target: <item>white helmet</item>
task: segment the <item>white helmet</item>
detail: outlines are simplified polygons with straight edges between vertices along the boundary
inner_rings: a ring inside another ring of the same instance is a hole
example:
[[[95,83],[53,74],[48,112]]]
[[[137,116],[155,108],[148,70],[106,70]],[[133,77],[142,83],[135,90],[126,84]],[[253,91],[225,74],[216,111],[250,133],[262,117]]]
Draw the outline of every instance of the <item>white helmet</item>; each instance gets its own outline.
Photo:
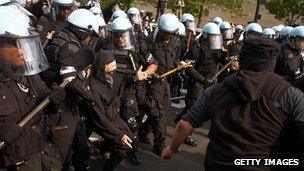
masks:
[[[245,28],[245,32],[253,31],[258,33],[262,33],[263,30],[262,29],[261,25],[257,23],[252,23],[248,24]]]
[[[127,12],[128,15],[140,15],[140,11],[137,9],[139,8],[131,7]]]
[[[10,12],[14,12],[18,15],[22,16],[24,19],[24,20],[28,21],[29,25],[35,25],[33,24],[37,22],[37,21],[36,17],[26,9],[18,3],[14,1],[6,0],[5,0],[1,2],[0,3],[1,6],[9,7],[11,8]]]
[[[275,38],[276,33],[275,32],[272,28],[265,28],[262,33],[262,36],[270,38]]]
[[[128,17],[131,23],[134,24],[141,24],[142,21],[140,13],[138,9],[134,7],[133,7],[131,8],[127,11],[127,13]]]
[[[222,47],[222,37],[219,26],[213,22],[210,22],[205,25],[204,25],[202,29],[202,33],[203,39],[208,40],[211,49],[221,49]]]
[[[130,21],[127,18],[121,17],[117,18],[111,23],[110,30],[112,32],[112,36],[114,44],[115,47],[120,49],[129,50],[134,48],[132,41],[130,30],[132,29],[132,25]],[[122,41],[117,41],[119,40],[124,40]]]
[[[127,18],[127,14],[122,10],[117,10],[112,14],[111,19],[111,21],[114,21],[115,19],[120,17]]]
[[[242,25],[237,25],[235,28],[235,30],[243,30],[244,29]]]
[[[288,37],[290,33],[294,28],[290,26],[287,26],[283,28],[280,33],[280,36],[284,37]]]
[[[75,4],[75,1],[73,0],[52,0],[52,4],[60,6],[71,6]]]
[[[95,15],[103,16],[103,14],[100,8],[101,7],[95,6],[91,8],[90,7],[90,11]]]
[[[173,14],[169,13],[165,14],[164,14],[160,17],[159,21],[159,25],[158,23],[160,29],[165,32],[172,33],[176,33],[178,31],[179,27],[179,21],[177,17]]]
[[[229,22],[228,21],[224,21],[219,25],[220,29],[226,30],[224,29],[231,29],[232,28]]]
[[[88,10],[84,9],[77,9],[70,14],[67,19],[68,26],[74,26],[78,29],[82,29],[85,32],[89,32],[93,30],[95,31],[98,30],[99,27],[96,21],[96,18],[94,14]]]
[[[230,40],[234,38],[233,30],[229,22],[228,21],[224,21],[220,24],[219,28],[220,26],[221,33],[223,37],[224,40]]]
[[[181,21],[179,24],[179,28],[177,34],[177,35],[182,36],[186,36],[186,29],[183,23]]]
[[[190,21],[195,21],[195,19],[193,15],[189,13],[186,13],[182,15],[180,19],[180,22],[184,23]]]
[[[289,38],[290,39],[289,44],[293,47],[297,49],[302,51],[304,50],[303,47],[302,43],[304,38],[304,26],[299,26],[295,27],[290,33]]]
[[[107,25],[105,22],[104,18],[100,16],[95,16],[97,23],[99,27],[106,27]]]
[[[0,66],[0,70],[1,70],[10,74],[19,75],[33,75],[45,70],[48,68],[48,62],[44,54],[38,33],[29,30],[29,26],[28,22],[24,20],[24,17],[19,14],[15,13],[9,11],[9,8],[1,6],[0,9],[0,50],[2,46],[8,47],[7,46],[18,49],[14,53],[20,53],[17,55],[12,53],[12,51],[8,51],[4,49],[1,50],[0,59],[1,57]]]
[[[222,22],[223,21],[222,18],[218,17],[215,17],[210,21],[216,23],[218,25],[220,25]]]
[[[186,13],[182,15],[180,19],[180,23],[181,21],[185,26],[187,30],[191,30],[191,31],[195,32],[196,29],[195,18],[193,17],[194,16],[188,13]]]

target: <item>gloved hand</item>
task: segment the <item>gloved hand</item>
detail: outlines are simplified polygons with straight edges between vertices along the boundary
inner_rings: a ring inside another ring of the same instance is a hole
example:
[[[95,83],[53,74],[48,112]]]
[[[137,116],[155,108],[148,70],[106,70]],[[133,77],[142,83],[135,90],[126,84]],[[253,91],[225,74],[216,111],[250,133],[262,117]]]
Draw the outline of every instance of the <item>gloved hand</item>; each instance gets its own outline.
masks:
[[[205,78],[204,81],[204,85],[208,87],[213,85],[215,82],[215,81],[216,80],[212,79]]]
[[[55,105],[59,104],[64,101],[66,94],[65,89],[60,87],[56,84],[55,84],[53,85],[52,85],[51,89],[52,89],[49,93],[50,101],[55,104],[57,104]]]
[[[162,78],[157,74],[153,74],[153,75],[149,77],[149,80],[154,83],[160,81]]]
[[[23,129],[16,124],[18,123],[8,122],[10,123],[5,123],[1,124],[0,129],[0,141],[4,141],[7,145],[9,145],[13,143],[20,137],[23,132]]]

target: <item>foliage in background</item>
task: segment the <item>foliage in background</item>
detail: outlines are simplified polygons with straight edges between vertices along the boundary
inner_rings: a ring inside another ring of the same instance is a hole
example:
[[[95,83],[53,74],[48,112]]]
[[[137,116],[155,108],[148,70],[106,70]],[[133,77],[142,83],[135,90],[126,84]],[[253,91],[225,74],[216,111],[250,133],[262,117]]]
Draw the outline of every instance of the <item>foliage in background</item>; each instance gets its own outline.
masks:
[[[284,19],[288,24],[292,25],[304,19],[304,0],[268,0],[266,3],[266,7],[272,15],[273,13],[277,19]]]
[[[184,0],[185,4],[185,7],[183,11],[186,12],[193,14],[195,17],[199,19],[198,22],[200,25],[200,18],[205,15],[204,14],[208,13],[208,10],[215,7],[221,8],[220,9],[228,12],[234,17],[241,17],[245,15],[245,14],[241,7],[245,0]],[[121,6],[122,9],[126,10],[131,7],[135,0],[101,0],[101,6],[104,10],[107,6],[114,3],[115,2],[119,2]],[[167,0],[167,8],[171,10],[175,8],[175,4],[177,0]],[[148,4],[153,5],[156,9],[156,4],[157,0],[141,0],[138,2],[144,2]]]

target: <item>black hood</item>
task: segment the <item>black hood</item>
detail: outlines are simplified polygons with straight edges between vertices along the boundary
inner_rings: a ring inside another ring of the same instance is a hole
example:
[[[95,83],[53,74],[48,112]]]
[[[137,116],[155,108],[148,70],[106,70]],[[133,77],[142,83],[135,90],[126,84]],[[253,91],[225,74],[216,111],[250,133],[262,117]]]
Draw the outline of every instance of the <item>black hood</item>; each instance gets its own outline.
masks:
[[[271,72],[257,72],[245,70],[243,70],[237,73],[233,74],[232,74],[225,79],[224,83],[237,94],[239,95],[242,100],[247,102],[254,101],[265,95],[266,92],[268,92],[283,82],[285,82],[283,78],[283,77],[277,75]]]

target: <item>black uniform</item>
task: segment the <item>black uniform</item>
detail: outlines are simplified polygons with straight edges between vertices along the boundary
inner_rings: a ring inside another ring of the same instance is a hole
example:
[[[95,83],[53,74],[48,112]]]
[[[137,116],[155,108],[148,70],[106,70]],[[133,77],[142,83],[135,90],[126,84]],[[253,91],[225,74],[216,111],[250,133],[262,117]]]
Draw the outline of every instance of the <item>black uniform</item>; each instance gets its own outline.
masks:
[[[209,86],[207,80],[211,79],[216,73],[217,71],[217,67],[218,59],[216,55],[216,53],[203,43],[196,41],[190,49],[188,53],[187,54],[187,58],[191,60],[195,60],[195,63],[194,68],[190,68],[186,70],[186,74],[190,77],[188,79],[187,90],[186,101],[185,99],[186,106],[181,114],[177,117],[175,121],[177,122],[181,119],[180,118],[194,103],[201,95],[204,90]]]
[[[43,18],[42,16],[37,24],[36,28],[38,33],[39,33],[40,39],[43,45],[46,42],[47,38],[46,38],[49,32],[55,31],[55,33],[59,33],[63,28],[64,30],[65,25],[65,21],[59,20],[55,21],[50,18],[51,17],[43,16]]]
[[[82,55],[88,55],[92,53],[85,54],[81,53],[83,49],[81,44],[79,38],[72,33],[67,30],[62,30],[54,37],[45,49],[46,55],[50,64],[50,68],[46,71],[41,74],[43,79],[45,80],[47,84],[51,84],[52,82],[61,83],[63,78],[66,78],[76,76],[77,72],[81,70],[81,67],[85,62],[81,59],[86,58]],[[78,106],[81,102],[81,99],[76,95],[72,93],[69,87],[66,88],[67,96],[65,102],[59,106],[58,110],[58,114],[65,116],[60,118],[68,117],[64,119],[59,124],[63,125],[65,124],[70,127],[69,134],[65,133],[59,133],[59,135],[55,137],[56,141],[63,147],[62,152],[63,154],[67,155],[69,149],[73,141],[73,163],[75,168],[81,170],[85,169],[86,165],[86,161],[88,160],[90,155],[89,153],[90,147],[88,143],[88,138],[86,132],[87,131],[84,123],[80,116]]]
[[[281,50],[278,57],[277,62],[276,68],[275,72],[280,75],[281,75],[289,82],[295,86],[303,91],[304,91],[304,85],[303,78],[298,79],[294,79],[299,75],[303,74],[304,64],[304,60],[303,62],[304,57],[299,50],[293,47],[288,43],[281,45]]]
[[[150,125],[151,126],[154,134],[154,145],[153,152],[160,155],[165,142],[166,132],[166,124],[164,116],[171,104],[170,93],[170,86],[168,80],[164,79],[153,81],[147,85],[147,93],[146,97],[143,101],[145,104],[145,112],[148,116],[147,120],[142,126],[140,133],[141,138],[146,136]],[[162,38],[159,32],[152,44],[151,51],[152,55],[153,55],[158,63],[156,74],[161,75],[170,70],[178,66],[179,62],[180,48],[180,42],[179,37],[173,36],[168,44],[164,42]]]
[[[42,111],[34,117],[24,128],[21,128],[16,124],[22,120],[32,109],[38,105],[40,101],[46,97],[46,95],[51,94],[49,90],[41,80],[38,75],[30,76],[12,76],[0,71],[1,88],[0,91],[1,98],[0,103],[0,141],[4,141],[7,146],[0,151],[0,169],[6,168],[7,169],[16,169],[17,166],[21,170],[45,170],[52,169],[59,170],[61,169],[60,156],[56,150],[57,146],[47,142],[46,139],[48,132],[46,128],[52,129],[52,127],[46,127],[47,116],[45,116]],[[55,98],[51,98],[51,100]]]

